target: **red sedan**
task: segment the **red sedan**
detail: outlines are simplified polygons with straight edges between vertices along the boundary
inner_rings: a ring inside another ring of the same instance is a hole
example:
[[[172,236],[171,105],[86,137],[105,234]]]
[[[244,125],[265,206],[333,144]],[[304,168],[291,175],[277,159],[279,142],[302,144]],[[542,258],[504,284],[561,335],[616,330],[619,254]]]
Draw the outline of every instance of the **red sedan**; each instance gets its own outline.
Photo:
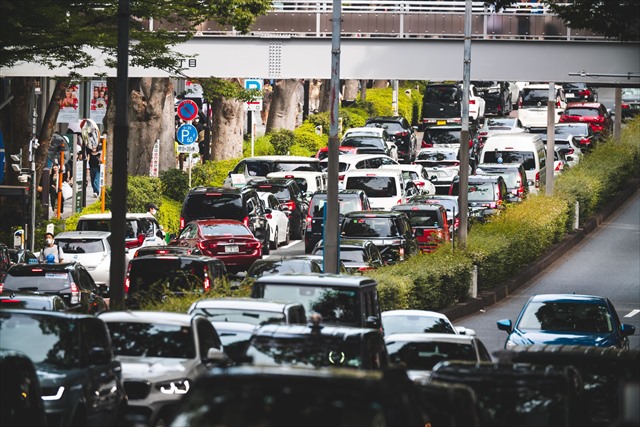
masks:
[[[600,133],[606,134],[611,133],[613,126],[613,122],[605,106],[600,103],[569,103],[559,119],[559,123],[588,123],[594,132],[595,133],[602,132]]]
[[[228,271],[235,272],[247,270],[254,261],[262,258],[262,244],[243,223],[236,220],[220,219],[209,219],[205,220],[198,220],[187,223],[178,236],[170,245],[197,247],[203,255],[217,258],[224,262]]]

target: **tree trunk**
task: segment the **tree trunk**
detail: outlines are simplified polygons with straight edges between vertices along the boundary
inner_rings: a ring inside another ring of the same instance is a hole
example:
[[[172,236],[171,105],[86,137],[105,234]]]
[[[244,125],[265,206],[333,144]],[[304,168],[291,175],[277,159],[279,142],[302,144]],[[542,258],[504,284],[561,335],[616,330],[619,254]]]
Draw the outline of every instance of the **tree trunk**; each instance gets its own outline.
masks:
[[[272,99],[266,128],[266,132],[270,132],[274,130],[283,129],[294,130],[296,126],[296,119],[298,112],[298,87],[303,84],[302,80],[294,79],[283,79],[275,82]]]
[[[343,100],[342,102],[344,106],[350,105],[356,102],[359,89],[359,80],[349,79],[344,82]]]
[[[330,92],[331,94],[331,79],[326,79],[322,81],[320,94],[320,98],[318,112],[326,112],[330,111],[331,107]]]
[[[388,80],[374,80],[373,83],[372,88],[385,88],[389,86],[389,84]]]
[[[217,96],[212,99],[211,106],[212,113],[211,144],[211,149],[213,160],[224,160],[234,158],[239,158],[243,156],[243,133],[245,117],[244,110],[244,103],[236,99],[227,99],[221,96]],[[239,86],[241,82],[237,79],[233,79]]]
[[[31,118],[29,109],[30,101],[34,85],[34,78],[16,77],[11,79],[11,93],[14,97],[11,102],[11,110],[8,121],[5,125],[6,132],[4,132],[5,154],[6,167],[5,170],[5,183],[8,185],[21,185],[18,181],[19,172],[14,171],[10,165],[17,164],[24,168],[30,168],[28,157],[29,149],[29,142],[31,138]],[[22,148],[22,155],[21,164],[10,159],[10,155],[19,154]]]
[[[60,101],[64,98],[66,89],[70,81],[67,77],[57,80],[50,100],[43,118],[42,125],[38,138],[40,146],[36,151],[36,165],[37,181],[39,184],[42,172],[46,165],[48,160],[48,151],[52,135],[57,124],[57,118],[60,108]]]

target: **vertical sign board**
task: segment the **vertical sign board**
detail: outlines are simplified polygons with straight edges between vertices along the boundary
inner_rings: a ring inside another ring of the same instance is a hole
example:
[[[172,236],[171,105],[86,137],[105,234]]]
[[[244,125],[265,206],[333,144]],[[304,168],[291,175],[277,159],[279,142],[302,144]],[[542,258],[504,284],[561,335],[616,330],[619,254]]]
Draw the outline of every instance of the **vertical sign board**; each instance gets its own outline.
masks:
[[[263,100],[261,95],[260,97],[255,99],[251,101],[244,102],[244,111],[261,111],[263,107]],[[244,86],[246,90],[255,90],[262,91],[263,87],[262,84],[262,80],[258,79],[245,79]]]

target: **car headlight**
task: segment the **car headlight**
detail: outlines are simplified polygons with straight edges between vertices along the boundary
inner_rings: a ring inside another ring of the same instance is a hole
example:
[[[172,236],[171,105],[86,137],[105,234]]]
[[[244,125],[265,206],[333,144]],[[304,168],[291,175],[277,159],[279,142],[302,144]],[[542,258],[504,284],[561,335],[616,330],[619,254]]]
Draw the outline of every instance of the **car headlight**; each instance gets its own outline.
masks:
[[[43,395],[41,396],[42,400],[50,401],[55,400],[60,400],[64,394],[65,388],[64,386],[60,386],[57,391],[55,395]]]
[[[161,393],[166,394],[185,394],[189,391],[190,385],[190,381],[187,379],[182,379],[178,380],[167,381],[162,383],[157,383],[156,387]]]

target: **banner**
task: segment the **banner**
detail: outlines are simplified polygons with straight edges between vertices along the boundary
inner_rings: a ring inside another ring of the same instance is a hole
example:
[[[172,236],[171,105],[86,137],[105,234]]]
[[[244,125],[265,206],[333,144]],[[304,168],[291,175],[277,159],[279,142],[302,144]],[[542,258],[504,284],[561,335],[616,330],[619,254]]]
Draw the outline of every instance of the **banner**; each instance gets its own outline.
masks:
[[[67,87],[64,98],[60,102],[60,110],[57,119],[57,123],[76,123],[79,119],[79,86],[76,84],[72,84]]]
[[[91,81],[90,118],[99,124],[102,124],[108,105],[108,90],[106,81]]]

